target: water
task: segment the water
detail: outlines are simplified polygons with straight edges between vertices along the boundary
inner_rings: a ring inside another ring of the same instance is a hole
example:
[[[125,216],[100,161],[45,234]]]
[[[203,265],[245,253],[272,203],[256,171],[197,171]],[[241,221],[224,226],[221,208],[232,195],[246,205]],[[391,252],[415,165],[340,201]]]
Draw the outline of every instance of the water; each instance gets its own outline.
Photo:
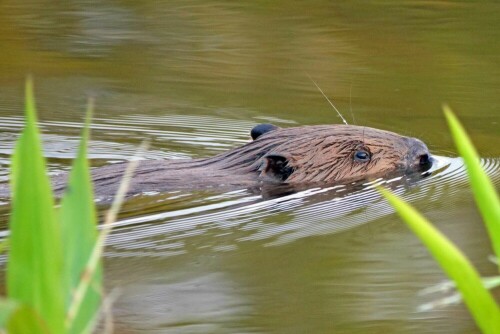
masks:
[[[495,275],[495,266],[487,260],[491,250],[468,188],[463,165],[456,155],[440,107],[448,102],[465,124],[497,186],[500,182],[499,139],[500,71],[500,4],[490,3],[387,1],[382,3],[313,1],[294,3],[286,2],[172,1],[162,4],[151,1],[74,1],[62,3],[47,1],[18,2],[7,0],[0,2],[0,180],[6,182],[12,146],[22,126],[23,81],[27,73],[33,74],[50,173],[67,170],[75,151],[87,97],[94,96],[97,106],[89,155],[94,167],[130,159],[143,138],[154,139],[145,159],[195,158],[217,154],[247,141],[250,128],[257,123],[270,122],[280,126],[337,123],[342,121],[307,76],[313,78],[350,123],[386,129],[422,139],[439,158],[440,166],[430,177],[416,183],[392,182],[394,190],[415,205],[467,253],[483,275]],[[463,305],[455,305],[427,312],[417,312],[419,305],[441,298],[441,294],[421,296],[419,291],[446,279],[427,251],[369,186],[352,192],[342,187],[316,188],[276,199],[264,199],[246,189],[230,192],[204,191],[151,194],[131,199],[123,211],[106,248],[106,286],[118,296],[113,309],[118,332],[137,333],[305,333],[414,332],[437,333],[469,333],[478,331]]]

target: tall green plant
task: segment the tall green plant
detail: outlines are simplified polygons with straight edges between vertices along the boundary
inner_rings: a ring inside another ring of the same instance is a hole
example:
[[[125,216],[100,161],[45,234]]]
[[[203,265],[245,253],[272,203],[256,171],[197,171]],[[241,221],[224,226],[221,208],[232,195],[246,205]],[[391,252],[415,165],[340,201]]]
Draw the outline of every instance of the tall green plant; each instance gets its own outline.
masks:
[[[97,240],[96,215],[92,184],[89,171],[89,164],[87,158],[87,150],[90,122],[93,110],[93,100],[88,105],[86,122],[82,132],[80,145],[77,157],[74,161],[69,177],[67,189],[62,199],[59,220],[62,231],[64,258],[64,276],[67,280],[68,292],[65,299],[67,311],[72,301],[72,296],[82,277],[89,279],[92,289],[89,289],[83,298],[82,305],[74,319],[66,319],[66,324],[69,328],[68,333],[76,334],[81,333],[88,327],[100,305],[102,293],[101,289],[102,281],[101,264],[97,262],[97,268],[89,278],[85,272],[85,268]]]
[[[51,333],[62,333],[64,329],[65,299],[63,273],[63,256],[61,228],[57,221],[53,197],[49,180],[47,176],[45,160],[41,154],[42,149],[39,132],[36,125],[37,121],[32,81],[28,80],[26,86],[25,106],[26,120],[26,125],[17,143],[13,157],[11,177],[12,207],[9,225],[10,231],[10,250],[7,268],[7,296],[31,308],[40,315],[48,329]]]
[[[87,264],[96,245],[97,236],[96,223],[96,213],[86,153],[89,132],[88,128],[92,111],[92,104],[88,108],[86,125],[82,133],[82,139],[77,158],[74,162],[66,191],[61,202],[61,207],[59,213],[55,208],[49,179],[46,172],[46,164],[42,154],[40,136],[37,123],[32,81],[28,79],[26,85],[25,109],[26,117],[26,125],[17,143],[13,157],[11,177],[12,209],[9,225],[10,231],[10,250],[7,268],[7,300],[0,300],[0,326],[7,329],[9,333],[85,333],[90,331],[101,302],[102,273],[100,260],[96,261],[89,278],[87,274]],[[74,298],[74,292],[83,280],[88,280],[92,288],[85,290],[78,312],[69,319],[67,315]]]
[[[450,241],[427,221],[421,214],[406,202],[386,190],[381,189],[382,193],[415,234],[420,238],[446,273],[455,283],[478,326],[485,333],[500,333],[500,308],[491,295],[484,286],[479,274],[462,252]],[[481,168],[478,156],[471,142],[462,126],[449,107],[445,106],[444,111],[456,145],[465,162],[476,202],[484,219],[497,259],[500,254],[500,202],[492,184],[485,172]]]
[[[497,258],[500,258],[500,200],[491,181],[481,167],[479,157],[471,141],[467,135],[465,130],[457,118],[453,113],[449,107],[445,105],[443,108],[450,130],[458,151],[464,160],[470,181],[471,188],[473,192],[476,203],[479,209],[484,221]]]

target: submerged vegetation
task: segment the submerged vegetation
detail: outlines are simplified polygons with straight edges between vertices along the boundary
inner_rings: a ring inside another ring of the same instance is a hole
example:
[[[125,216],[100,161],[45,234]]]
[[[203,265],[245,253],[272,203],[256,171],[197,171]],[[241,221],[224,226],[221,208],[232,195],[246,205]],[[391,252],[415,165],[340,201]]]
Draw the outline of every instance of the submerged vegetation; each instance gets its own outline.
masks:
[[[448,276],[452,279],[480,329],[485,333],[500,333],[500,310],[499,306],[485,286],[485,282],[474,267],[462,252],[448,239],[434,227],[416,210],[410,205],[388,191],[381,189],[382,193],[411,229],[422,241]],[[445,106],[444,112],[454,140],[460,154],[463,158],[466,166],[475,200],[485,223],[497,259],[500,259],[500,200],[491,181],[482,169],[475,149],[462,126],[449,107]]]

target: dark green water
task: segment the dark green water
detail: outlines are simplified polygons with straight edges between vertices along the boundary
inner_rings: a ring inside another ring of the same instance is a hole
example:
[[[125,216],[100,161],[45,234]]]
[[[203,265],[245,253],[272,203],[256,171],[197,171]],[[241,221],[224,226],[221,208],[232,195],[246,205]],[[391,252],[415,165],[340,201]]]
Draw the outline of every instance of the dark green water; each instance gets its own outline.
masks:
[[[466,252],[484,275],[495,275],[495,266],[487,260],[491,251],[465,179],[462,163],[456,156],[440,107],[448,102],[466,126],[484,160],[483,165],[499,185],[500,63],[500,5],[494,2],[346,1],[167,1],[1,1],[0,8],[0,177],[6,181],[13,144],[22,126],[23,81],[28,72],[34,75],[47,157],[53,174],[67,169],[75,150],[87,96],[95,96],[97,105],[90,159],[95,166],[129,159],[143,138],[155,139],[146,159],[199,157],[215,154],[246,142],[252,125],[269,121],[281,126],[340,123],[339,118],[307,76],[312,77],[352,124],[371,126],[422,138],[435,154],[452,158],[440,160],[444,168],[422,182],[396,190],[427,215]],[[419,313],[418,306],[439,299],[443,294],[419,295],[419,291],[446,279],[420,243],[372,190],[344,194],[342,188],[313,190],[265,202],[248,191],[175,193],[135,198],[127,206],[110,239],[106,257],[106,282],[109,290],[120,288],[113,314],[120,333],[469,333],[478,331],[463,304]]]

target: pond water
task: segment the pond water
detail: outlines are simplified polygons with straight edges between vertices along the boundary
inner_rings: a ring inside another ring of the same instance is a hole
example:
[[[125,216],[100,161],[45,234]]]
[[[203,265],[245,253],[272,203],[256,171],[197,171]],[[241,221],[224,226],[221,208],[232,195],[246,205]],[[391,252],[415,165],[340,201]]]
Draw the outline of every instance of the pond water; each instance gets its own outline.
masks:
[[[269,122],[282,126],[340,123],[338,116],[308,77],[312,77],[350,123],[380,128],[422,139],[439,158],[439,165],[431,176],[415,183],[397,182],[393,189],[418,208],[467,253],[483,275],[494,275],[496,268],[487,258],[492,252],[469,190],[462,162],[457,158],[440,106],[448,102],[463,121],[483,158],[482,163],[498,187],[500,183],[500,130],[500,4],[494,2],[414,1],[273,1],[96,1],[75,0],[67,2],[2,0],[0,10],[0,180],[6,183],[12,148],[23,124],[22,113],[23,82],[28,72],[34,76],[45,149],[51,175],[68,169],[74,155],[88,95],[95,97],[97,106],[92,128],[90,155],[93,167],[130,159],[145,137],[154,140],[144,159],[196,158],[212,155],[247,142],[249,130],[257,123]],[[135,197],[127,203],[108,243],[105,261],[106,286],[118,296],[113,309],[118,333],[469,333],[478,331],[463,304],[421,311],[421,306],[444,297],[443,293],[421,294],[422,290],[445,280],[445,276],[418,240],[370,187],[350,192],[341,186],[313,189],[278,198],[264,199],[248,190],[175,192]]]

